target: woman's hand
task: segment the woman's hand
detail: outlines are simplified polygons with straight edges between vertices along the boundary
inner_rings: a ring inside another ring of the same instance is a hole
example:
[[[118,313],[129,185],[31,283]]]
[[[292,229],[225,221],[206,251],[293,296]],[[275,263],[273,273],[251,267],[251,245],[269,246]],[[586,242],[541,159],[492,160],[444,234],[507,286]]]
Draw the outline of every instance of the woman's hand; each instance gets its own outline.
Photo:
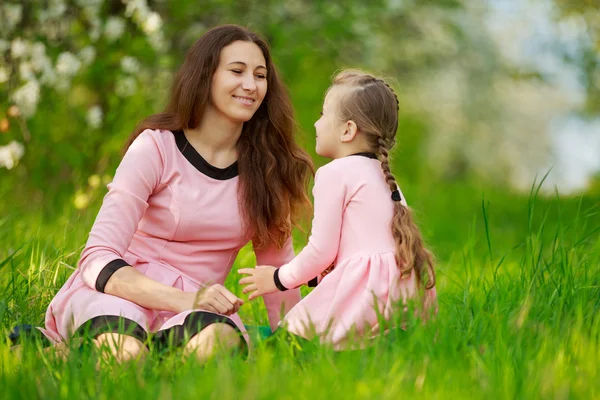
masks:
[[[244,301],[236,296],[220,284],[214,284],[201,289],[197,293],[189,292],[184,292],[186,297],[183,303],[187,305],[183,311],[191,309],[200,309],[228,316],[237,312]]]
[[[247,275],[249,276],[243,278],[238,282],[242,285],[248,285],[242,290],[245,294],[250,293],[249,300],[256,298],[265,294],[277,292],[278,290],[275,284],[274,275],[277,268],[272,266],[262,265],[255,268],[249,268],[239,269],[238,273]]]

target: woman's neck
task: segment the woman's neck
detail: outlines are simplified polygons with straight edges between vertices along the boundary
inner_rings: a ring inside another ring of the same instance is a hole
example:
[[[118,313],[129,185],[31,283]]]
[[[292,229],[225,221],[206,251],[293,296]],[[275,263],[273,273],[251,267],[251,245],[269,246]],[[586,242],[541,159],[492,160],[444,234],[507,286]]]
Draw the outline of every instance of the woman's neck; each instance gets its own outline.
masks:
[[[210,105],[208,105],[199,126],[193,129],[185,129],[184,132],[188,141],[208,163],[216,167],[221,168],[227,167],[237,160],[237,143],[242,131],[243,123],[233,122],[220,113]]]

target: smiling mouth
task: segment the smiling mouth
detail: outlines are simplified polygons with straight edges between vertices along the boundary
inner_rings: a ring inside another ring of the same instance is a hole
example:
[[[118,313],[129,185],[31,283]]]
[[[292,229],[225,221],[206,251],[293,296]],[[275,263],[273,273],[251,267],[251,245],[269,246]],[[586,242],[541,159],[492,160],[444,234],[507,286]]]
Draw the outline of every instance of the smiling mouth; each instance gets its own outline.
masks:
[[[240,102],[245,105],[252,105],[255,101],[255,99],[244,97],[236,96],[234,95],[233,97]]]

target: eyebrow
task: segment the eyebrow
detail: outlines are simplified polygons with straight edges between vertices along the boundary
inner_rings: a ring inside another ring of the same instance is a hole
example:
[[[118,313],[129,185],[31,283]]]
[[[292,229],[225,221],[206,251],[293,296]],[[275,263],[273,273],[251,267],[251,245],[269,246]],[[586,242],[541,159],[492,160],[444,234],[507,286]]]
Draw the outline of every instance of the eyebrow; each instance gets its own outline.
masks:
[[[247,66],[247,64],[243,62],[239,61],[233,61],[235,62],[231,62],[228,64],[226,65],[237,64],[241,64],[245,66]],[[255,68],[260,68],[267,69],[266,67],[262,65],[259,65]]]

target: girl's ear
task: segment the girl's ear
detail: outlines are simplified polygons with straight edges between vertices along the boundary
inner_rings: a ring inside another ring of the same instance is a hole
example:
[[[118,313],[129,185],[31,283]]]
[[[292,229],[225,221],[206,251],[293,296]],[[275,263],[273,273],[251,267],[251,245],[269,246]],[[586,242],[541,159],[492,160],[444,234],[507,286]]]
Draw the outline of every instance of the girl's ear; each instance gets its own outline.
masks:
[[[351,120],[350,120],[346,122],[344,126],[344,130],[341,136],[341,140],[343,143],[347,143],[352,141],[355,137],[358,131],[357,126],[355,122]]]

